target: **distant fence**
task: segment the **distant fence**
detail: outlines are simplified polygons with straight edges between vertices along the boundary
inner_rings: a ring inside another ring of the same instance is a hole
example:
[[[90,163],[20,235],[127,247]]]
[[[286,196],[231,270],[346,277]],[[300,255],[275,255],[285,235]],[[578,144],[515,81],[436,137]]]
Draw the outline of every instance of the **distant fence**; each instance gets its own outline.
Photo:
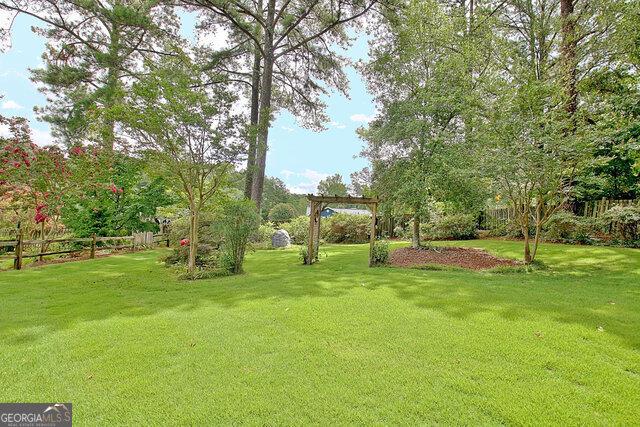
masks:
[[[606,211],[615,206],[627,206],[640,205],[640,199],[619,200],[603,199],[598,200],[585,202],[580,216],[591,217],[596,218],[604,214]]]
[[[504,224],[510,223],[515,217],[515,212],[513,208],[509,207],[503,207],[501,208],[494,208],[485,210],[481,215],[479,223],[480,228],[485,229],[491,229],[496,228]]]
[[[13,267],[18,270],[22,269],[24,258],[42,258],[46,256],[79,253],[89,251],[89,258],[94,259],[97,251],[123,249],[127,248],[134,249],[142,247],[150,247],[158,243],[165,243],[169,247],[169,240],[168,235],[149,232],[135,233],[131,236],[103,237],[94,235],[88,238],[65,238],[32,240],[26,239],[19,228],[16,237],[12,240],[0,240],[0,259],[14,259]],[[37,252],[28,253],[27,248],[38,247]],[[111,245],[102,245],[108,241]],[[64,249],[64,245],[73,247]],[[50,248],[57,245],[57,248]]]
[[[571,210],[578,216],[591,217],[596,218],[604,214],[606,211],[615,206],[627,206],[640,205],[640,199],[617,200],[609,199],[602,199],[580,203]],[[479,223],[480,227],[484,229],[492,229],[511,222],[515,217],[515,210],[511,207],[490,208],[482,212]],[[535,211],[532,207],[531,212],[532,218],[535,218]]]

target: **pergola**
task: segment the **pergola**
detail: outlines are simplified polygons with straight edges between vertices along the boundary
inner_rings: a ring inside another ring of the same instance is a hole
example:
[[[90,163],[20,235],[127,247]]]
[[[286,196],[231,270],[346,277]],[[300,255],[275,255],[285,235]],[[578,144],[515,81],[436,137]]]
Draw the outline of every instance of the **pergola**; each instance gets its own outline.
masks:
[[[372,266],[372,256],[376,233],[376,223],[377,207],[379,202],[379,198],[374,198],[343,196],[325,196],[323,195],[317,196],[310,194],[306,196],[310,202],[310,214],[309,233],[306,264],[310,265],[317,261],[320,236],[320,227],[321,213],[326,207],[328,203],[363,204],[370,208],[372,215],[371,220],[370,241],[369,266]]]

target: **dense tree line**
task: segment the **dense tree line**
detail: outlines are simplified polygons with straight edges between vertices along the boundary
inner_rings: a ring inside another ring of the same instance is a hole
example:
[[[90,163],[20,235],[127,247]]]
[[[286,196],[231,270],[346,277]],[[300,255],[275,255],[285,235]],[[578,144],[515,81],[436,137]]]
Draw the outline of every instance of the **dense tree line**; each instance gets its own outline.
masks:
[[[436,210],[447,214],[479,212],[489,198],[506,201],[514,208],[525,242],[525,261],[533,261],[543,225],[557,212],[573,202],[603,197],[626,198],[638,196],[638,172],[640,29],[638,0],[388,0],[306,1],[278,0],[0,0],[0,9],[11,14],[26,14],[40,22],[33,30],[47,41],[42,67],[31,73],[48,100],[37,111],[40,119],[50,123],[59,148],[33,146],[24,120],[1,118],[12,134],[3,138],[1,190],[3,210],[31,220],[43,234],[58,221],[77,234],[120,234],[147,227],[157,208],[176,203],[189,216],[189,269],[193,273],[199,242],[200,221],[224,200],[248,198],[265,220],[276,206],[278,222],[287,215],[304,213],[304,198],[290,194],[282,182],[265,176],[269,129],[276,111],[289,110],[304,126],[321,130],[327,120],[323,98],[331,90],[348,93],[344,67],[350,60],[335,53],[350,42],[349,30],[368,30],[371,40],[370,61],[360,66],[380,111],[375,120],[360,131],[371,167],[351,175],[351,193],[383,196],[385,215],[412,216],[413,244],[420,245],[421,222],[428,221]],[[228,43],[223,47],[183,39],[180,32],[184,14],[197,15],[197,35],[226,33]],[[318,192],[343,195],[349,190],[339,174],[322,181]],[[242,174],[237,165],[247,162]]]
[[[124,212],[137,211],[140,218],[149,217],[129,195],[132,181],[147,182],[154,188],[161,183],[159,192],[180,201],[191,217],[189,239],[189,271],[194,272],[200,216],[215,202],[232,196],[236,165],[247,162],[242,191],[266,217],[276,203],[292,202],[298,211],[301,199],[282,192],[283,183],[265,178],[268,134],[275,111],[289,109],[305,126],[320,130],[327,120],[321,97],[333,89],[348,93],[343,67],[348,61],[333,48],[350,43],[346,32],[379,3],[375,0],[364,1],[192,0],[87,0],[0,0],[0,9],[12,15],[24,14],[39,20],[33,31],[47,41],[43,59],[44,67],[32,71],[32,78],[47,96],[47,104],[38,108],[38,117],[52,125],[53,134],[63,148],[59,157],[74,166],[72,175],[82,176],[84,185],[48,218],[64,217],[67,228],[84,234],[95,231],[117,233],[143,226],[139,224],[122,225]],[[226,32],[229,44],[223,48],[181,39],[181,17],[189,13],[197,14],[199,34]],[[87,202],[98,192],[86,187],[113,189],[115,203]],[[75,160],[77,153],[91,153],[91,160],[84,163]],[[36,203],[40,217],[45,214],[41,205]],[[165,202],[152,204],[152,213]],[[22,187],[32,189],[25,176]],[[10,36],[10,29],[3,29],[2,36]],[[17,141],[15,134],[5,140]]]
[[[552,215],[572,201],[604,197],[635,198],[639,189],[639,159],[637,141],[639,121],[638,38],[640,31],[637,1],[586,2],[581,0],[421,1],[409,0],[386,10],[375,26],[370,62],[362,68],[381,111],[377,119],[360,132],[367,143],[363,153],[373,164],[373,188],[386,195],[387,209],[413,215],[414,245],[420,245],[420,221],[429,218],[433,201],[444,202],[447,209],[477,212],[489,195],[506,201],[513,207],[525,241],[525,262],[534,260],[542,228]]]

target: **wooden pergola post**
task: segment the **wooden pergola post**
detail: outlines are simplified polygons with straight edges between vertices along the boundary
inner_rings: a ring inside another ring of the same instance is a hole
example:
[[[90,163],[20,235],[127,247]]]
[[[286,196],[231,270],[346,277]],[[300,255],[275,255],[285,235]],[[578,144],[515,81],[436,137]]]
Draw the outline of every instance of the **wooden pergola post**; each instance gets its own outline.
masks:
[[[369,267],[373,267],[373,254],[376,236],[376,223],[377,207],[377,203],[371,204],[371,211],[372,215],[370,235],[370,242],[369,263]]]
[[[317,252],[316,238],[320,239],[319,238],[319,231],[320,221],[321,207],[320,203],[315,201],[311,201],[310,211],[309,233],[307,252],[307,258],[305,261],[306,264],[310,265],[316,260],[317,256],[316,250]]]
[[[353,197],[349,196],[317,196],[309,194],[307,197],[310,202],[310,210],[309,215],[310,219],[309,226],[309,235],[307,245],[307,257],[304,264],[311,265],[317,260],[319,246],[321,213],[326,203],[362,204],[369,206],[372,212],[372,218],[370,234],[369,266],[372,266],[372,258],[376,235],[377,206],[379,202],[378,198]]]

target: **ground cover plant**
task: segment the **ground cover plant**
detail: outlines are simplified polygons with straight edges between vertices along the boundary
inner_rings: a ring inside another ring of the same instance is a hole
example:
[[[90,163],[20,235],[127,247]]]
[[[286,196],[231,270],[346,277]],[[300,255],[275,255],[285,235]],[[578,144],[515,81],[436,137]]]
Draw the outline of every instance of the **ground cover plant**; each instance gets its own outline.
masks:
[[[310,267],[298,264],[296,248],[280,251],[259,251],[248,254],[243,275],[189,282],[180,281],[158,263],[163,250],[0,273],[0,401],[72,401],[77,424],[162,424],[260,423],[301,424],[325,419],[340,424],[454,423],[483,424],[636,424],[640,416],[640,300],[640,252],[633,249],[545,244],[538,253],[549,269],[529,272],[496,273],[461,270],[431,271],[367,266],[368,245],[325,245],[323,262]],[[483,248],[499,257],[518,259],[521,254],[521,242],[477,241],[441,242],[445,245]]]

